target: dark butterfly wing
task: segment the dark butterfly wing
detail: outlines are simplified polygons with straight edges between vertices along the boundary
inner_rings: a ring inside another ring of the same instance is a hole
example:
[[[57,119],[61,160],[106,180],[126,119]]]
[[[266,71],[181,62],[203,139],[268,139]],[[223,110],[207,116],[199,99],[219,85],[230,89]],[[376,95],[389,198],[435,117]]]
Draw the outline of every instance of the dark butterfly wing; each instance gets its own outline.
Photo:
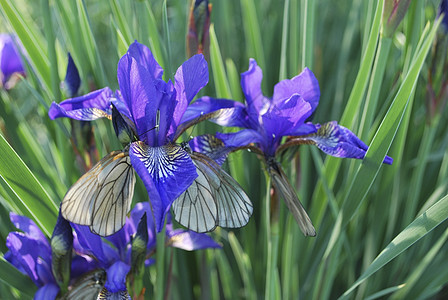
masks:
[[[245,192],[238,183],[215,162],[208,157],[199,153],[192,153],[191,157],[197,169],[198,176],[191,186],[178,198],[172,204],[175,220],[191,230],[198,232],[206,232],[214,230],[218,226],[229,228],[238,228],[246,225],[253,211],[253,206]]]
[[[96,300],[105,283],[106,279],[106,272],[102,269],[97,269],[81,277],[78,281],[74,283],[70,290],[64,295],[62,299],[73,300]]]
[[[268,171],[272,181],[273,186],[285,201],[287,206],[289,210],[293,215],[300,228],[305,236],[315,236],[316,232],[314,227],[309,217],[288,180],[287,177],[279,165],[275,162],[270,162],[268,165]]]
[[[82,225],[89,225],[93,232],[102,236],[107,236],[113,234],[123,227],[126,220],[126,216],[129,211],[134,191],[135,179],[135,174],[131,165],[128,153],[120,151],[114,151],[107,155],[85,174],[69,189],[62,202],[61,211],[64,218],[71,222]]]

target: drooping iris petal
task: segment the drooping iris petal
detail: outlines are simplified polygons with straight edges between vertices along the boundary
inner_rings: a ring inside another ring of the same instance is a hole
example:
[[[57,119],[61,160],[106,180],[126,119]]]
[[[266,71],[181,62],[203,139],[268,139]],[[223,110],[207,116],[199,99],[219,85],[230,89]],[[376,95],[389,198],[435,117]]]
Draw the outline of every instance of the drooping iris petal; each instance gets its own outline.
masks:
[[[85,121],[90,121],[105,117],[110,118],[111,114],[111,110],[110,106],[111,100],[114,96],[114,94],[110,88],[107,87],[102,89],[94,91],[83,96],[68,99],[58,104],[54,102],[52,104],[49,111],[49,116],[51,120],[62,117],[67,117],[78,120]]]
[[[208,66],[206,61],[202,55],[195,55],[183,63],[178,69],[175,75],[175,81],[176,99],[177,103],[173,115],[173,124],[176,128],[180,122],[187,108],[187,107],[199,91],[207,84],[209,79],[208,72]],[[173,131],[175,131],[174,127]]]
[[[106,271],[107,275],[105,286],[107,290],[113,293],[115,293],[126,290],[126,277],[130,270],[130,266],[121,261],[117,261],[109,267]]]
[[[59,292],[59,286],[53,283],[48,283],[50,284],[47,284],[38,289],[34,296],[34,300],[55,300]]]
[[[260,114],[269,106],[270,100],[263,95],[261,88],[261,84],[263,76],[261,68],[257,64],[255,60],[251,58],[249,62],[249,67],[247,71],[241,74],[241,86],[247,103],[249,116],[250,115],[255,118]]]
[[[315,145],[325,153],[336,157],[351,158],[356,158],[363,159],[369,147],[363,142],[353,133],[345,127],[338,125],[336,121],[332,121],[321,125],[320,127],[316,125],[318,129],[316,133],[303,137],[298,138]],[[392,164],[393,160],[390,156],[386,156],[383,163]]]
[[[173,247],[189,251],[191,251],[209,248],[221,248],[222,246],[207,235],[203,233],[198,233],[191,231],[187,231],[183,229],[178,229],[168,232],[167,228],[167,234],[169,238],[168,243]]]
[[[135,169],[146,186],[152,206],[156,222],[156,228],[159,232],[163,226],[165,216],[169,209],[172,202],[189,187],[197,176],[196,168],[187,152],[177,145],[171,144],[158,147],[151,147],[142,142],[136,142],[131,144],[129,151],[131,162]]]
[[[251,143],[262,143],[266,140],[260,133],[255,130],[249,129],[244,129],[234,133],[217,133],[216,136],[223,141],[226,147],[243,147],[248,145]]]
[[[222,126],[249,127],[248,116],[244,104],[232,100],[224,99],[216,99],[212,98],[205,96],[207,97],[202,97],[196,100],[193,104],[189,105],[185,113],[182,118],[181,122],[183,123],[188,122],[199,116],[203,115],[219,110],[224,109],[218,116],[211,119],[213,122]]]
[[[320,96],[320,90],[318,82],[314,74],[306,67],[300,74],[291,79],[287,79],[283,80],[276,84],[274,88],[274,92],[272,102],[277,105],[282,102],[286,99],[288,99],[294,94],[298,94],[307,102],[311,105],[311,111],[313,112],[318,105]]]

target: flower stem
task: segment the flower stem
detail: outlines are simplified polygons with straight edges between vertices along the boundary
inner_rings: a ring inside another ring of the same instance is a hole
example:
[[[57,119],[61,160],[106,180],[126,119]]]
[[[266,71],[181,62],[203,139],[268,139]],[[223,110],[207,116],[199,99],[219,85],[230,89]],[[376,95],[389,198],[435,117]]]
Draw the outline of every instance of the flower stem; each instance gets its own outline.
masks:
[[[155,295],[155,300],[162,300],[164,296],[164,271],[165,265],[164,261],[165,251],[165,246],[166,228],[164,223],[164,225],[161,232],[157,233],[156,258],[156,269],[157,273]]]
[[[275,195],[275,191],[271,198],[271,184],[269,175],[266,172],[265,176],[266,180],[265,214],[267,250],[266,282],[265,289],[265,299],[278,299],[279,289],[277,261],[279,237],[279,220],[278,199]]]

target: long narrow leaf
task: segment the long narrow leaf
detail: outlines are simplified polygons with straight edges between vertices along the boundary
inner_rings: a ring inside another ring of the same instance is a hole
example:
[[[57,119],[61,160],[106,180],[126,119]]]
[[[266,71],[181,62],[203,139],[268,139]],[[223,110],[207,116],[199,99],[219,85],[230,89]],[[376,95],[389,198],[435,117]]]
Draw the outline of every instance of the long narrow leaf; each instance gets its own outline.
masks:
[[[410,224],[397,236],[389,244],[377,257],[372,263],[353,285],[339,298],[341,299],[347,299],[349,294],[358,286],[377,271],[412,245],[430,232],[448,218],[448,195],[447,195],[418,217]]]
[[[10,188],[15,193],[27,210],[27,216],[31,217],[39,226],[48,237],[51,233],[56,220],[58,208],[50,198],[48,194],[33,174],[7,142],[1,134],[0,137],[0,161],[0,176]]]

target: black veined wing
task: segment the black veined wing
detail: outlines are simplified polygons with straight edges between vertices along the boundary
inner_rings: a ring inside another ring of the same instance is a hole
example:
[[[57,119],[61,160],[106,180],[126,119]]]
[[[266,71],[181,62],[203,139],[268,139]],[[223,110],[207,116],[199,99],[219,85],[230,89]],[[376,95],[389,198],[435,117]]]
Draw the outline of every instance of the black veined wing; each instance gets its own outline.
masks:
[[[96,300],[105,283],[106,279],[106,272],[102,269],[97,269],[83,276],[75,282],[68,292],[64,295],[62,299],[73,300]]]
[[[104,287],[98,295],[99,296],[95,299],[98,300],[131,300],[131,298],[129,294],[125,289],[125,291],[121,291],[117,293],[114,293],[114,294],[110,292]]]
[[[214,230],[218,226],[229,228],[238,228],[246,225],[253,211],[252,203],[240,185],[214,161],[208,157],[199,153],[195,152],[190,155],[197,169],[198,176],[189,188],[178,198],[172,204],[175,220],[191,230],[198,232],[206,232]]]
[[[278,164],[274,161],[270,161],[268,164],[268,171],[275,189],[277,190],[283,199],[284,199],[289,210],[293,215],[300,228],[305,236],[315,236],[316,232],[314,227],[308,215],[297,196],[293,188],[289,182],[286,175]]]
[[[135,174],[130,162],[129,156],[127,152],[119,151],[115,151],[108,154],[102,159],[76,182],[69,190],[62,201],[61,211],[64,218],[71,222],[82,225],[89,225],[92,232],[102,236],[107,236],[113,234],[123,227],[126,220],[126,216],[129,211],[134,191],[135,179]]]

